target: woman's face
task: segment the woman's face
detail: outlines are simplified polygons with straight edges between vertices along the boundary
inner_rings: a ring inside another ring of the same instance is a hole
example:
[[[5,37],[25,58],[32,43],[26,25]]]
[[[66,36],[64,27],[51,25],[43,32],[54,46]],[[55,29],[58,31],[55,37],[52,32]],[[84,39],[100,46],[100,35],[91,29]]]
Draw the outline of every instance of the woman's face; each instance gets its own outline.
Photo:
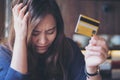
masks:
[[[51,14],[46,15],[43,19],[42,19],[37,27],[33,30],[32,35],[32,42],[34,46],[37,53],[44,54],[48,49],[51,45],[55,38],[57,33],[56,24],[56,22],[54,18]]]

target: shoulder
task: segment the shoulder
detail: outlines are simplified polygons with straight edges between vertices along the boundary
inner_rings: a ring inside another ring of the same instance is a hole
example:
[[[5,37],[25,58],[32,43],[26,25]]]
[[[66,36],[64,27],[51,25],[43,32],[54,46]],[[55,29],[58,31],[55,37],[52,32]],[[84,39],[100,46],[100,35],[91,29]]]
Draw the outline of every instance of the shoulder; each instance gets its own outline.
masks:
[[[84,65],[85,64],[84,61],[84,55],[82,53],[80,48],[76,42],[75,42],[71,39],[70,38],[66,38],[66,39],[69,43],[72,48],[70,49],[73,49],[69,51],[72,51],[72,63],[74,64],[76,63],[79,64],[77,63],[82,64]],[[80,64],[80,66],[81,66],[81,65]]]
[[[73,59],[71,65],[69,67],[69,75],[71,75],[71,79],[74,80],[82,80],[80,79],[85,80],[85,76],[86,77],[84,72],[85,64],[84,57],[79,46],[78,47],[77,43],[75,43],[72,39],[66,38],[72,47],[73,51]]]
[[[77,43],[72,40],[73,39],[67,38],[66,39],[68,43],[69,41],[69,44],[73,47],[71,48],[78,49],[80,50],[80,49],[77,44]]]
[[[2,45],[0,45],[0,60],[4,58],[6,59],[10,59],[11,58],[11,54],[10,50],[9,50]]]
[[[75,42],[70,38],[66,37],[66,39],[71,45],[76,46],[77,46],[76,42]]]
[[[75,42],[71,39],[70,38],[66,38],[66,39],[69,43],[73,50],[74,55],[75,54],[79,54],[82,55],[81,50],[81,49],[76,42]]]
[[[6,73],[10,64],[11,60],[11,58],[10,51],[6,48],[1,45],[0,46],[0,77],[4,76]]]

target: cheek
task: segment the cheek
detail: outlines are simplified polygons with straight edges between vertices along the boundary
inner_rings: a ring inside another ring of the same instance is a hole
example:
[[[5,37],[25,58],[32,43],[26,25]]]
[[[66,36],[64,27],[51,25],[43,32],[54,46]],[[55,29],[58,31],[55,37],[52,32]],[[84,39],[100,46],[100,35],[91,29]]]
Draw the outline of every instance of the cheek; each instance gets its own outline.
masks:
[[[32,44],[36,44],[36,43],[37,38],[36,37],[32,37],[31,40]]]

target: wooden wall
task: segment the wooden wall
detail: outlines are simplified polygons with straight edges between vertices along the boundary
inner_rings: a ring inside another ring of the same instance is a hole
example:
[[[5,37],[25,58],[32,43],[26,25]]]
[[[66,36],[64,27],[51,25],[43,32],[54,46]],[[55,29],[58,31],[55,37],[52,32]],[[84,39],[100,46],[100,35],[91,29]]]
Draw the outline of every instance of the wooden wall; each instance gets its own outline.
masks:
[[[58,3],[60,7],[63,17],[65,25],[65,33],[68,37],[72,38],[73,33],[74,35],[74,31],[79,15],[79,14],[83,14],[96,19],[100,20],[101,24],[100,23],[100,28],[98,34],[107,34],[109,35],[120,34],[120,5],[120,0],[56,0]],[[1,0],[0,3],[0,37],[1,39],[4,35],[5,19],[5,0]]]
[[[57,1],[59,5],[64,19],[65,25],[65,33],[68,37],[72,37],[73,33],[74,35],[74,31],[78,18],[79,14],[83,14],[96,19],[99,20],[100,20],[101,24],[100,23],[100,28],[98,34],[107,34],[109,35],[120,34],[120,7],[120,0],[57,0]]]

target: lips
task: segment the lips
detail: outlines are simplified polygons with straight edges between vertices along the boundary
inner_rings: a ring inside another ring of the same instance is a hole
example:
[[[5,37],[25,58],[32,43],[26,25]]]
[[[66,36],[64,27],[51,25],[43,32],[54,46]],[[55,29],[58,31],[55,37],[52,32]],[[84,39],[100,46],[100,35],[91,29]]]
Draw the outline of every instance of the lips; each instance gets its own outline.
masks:
[[[37,49],[41,50],[45,50],[49,47],[47,46],[36,46]]]

